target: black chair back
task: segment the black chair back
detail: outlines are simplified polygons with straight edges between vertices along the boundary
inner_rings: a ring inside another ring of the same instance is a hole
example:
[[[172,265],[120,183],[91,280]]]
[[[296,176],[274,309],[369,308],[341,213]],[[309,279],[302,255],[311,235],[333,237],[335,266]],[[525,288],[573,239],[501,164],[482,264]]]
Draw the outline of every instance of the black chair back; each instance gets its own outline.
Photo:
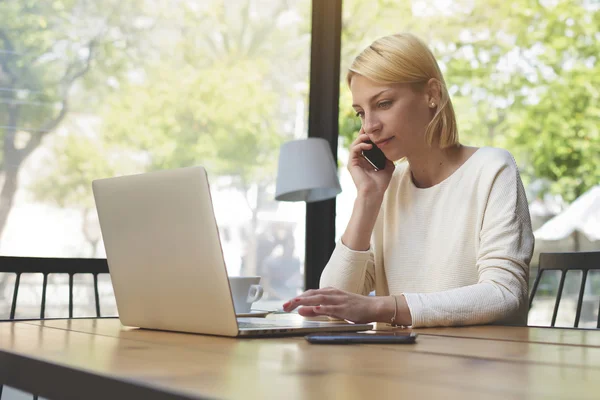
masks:
[[[20,257],[0,256],[0,273],[14,273],[16,276],[12,298],[9,320],[14,320],[16,309],[21,276],[24,273],[41,273],[43,277],[42,297],[40,311],[40,319],[45,319],[46,299],[46,292],[49,274],[69,274],[69,318],[73,318],[73,276],[76,274],[92,274],[94,279],[95,304],[96,308],[96,317],[101,317],[100,305],[98,287],[98,274],[109,274],[108,265],[106,259],[55,258]]]
[[[582,277],[578,297],[574,327],[578,328],[582,307],[585,287],[589,270],[600,270],[600,251],[594,252],[575,252],[553,253],[540,253],[539,264],[539,270],[534,283],[530,298],[529,307],[531,308],[539,283],[544,272],[552,270],[561,272],[557,296],[555,302],[551,323],[551,327],[555,326],[558,310],[562,295],[566,275],[567,271],[582,271]],[[597,324],[597,328],[600,328],[600,308]]]
[[[20,284],[21,275],[25,273],[41,273],[43,277],[42,297],[40,311],[40,319],[45,319],[46,303],[46,294],[49,274],[68,274],[69,278],[69,318],[73,318],[73,276],[76,274],[92,274],[94,279],[94,286],[96,317],[102,317],[101,313],[98,286],[98,274],[109,274],[108,265],[106,259],[53,258],[22,257],[0,256],[0,273],[12,273],[16,275],[10,310],[9,320],[15,320],[15,315]],[[3,386],[0,382],[0,399],[2,399]],[[38,399],[37,395],[31,394],[34,400]]]

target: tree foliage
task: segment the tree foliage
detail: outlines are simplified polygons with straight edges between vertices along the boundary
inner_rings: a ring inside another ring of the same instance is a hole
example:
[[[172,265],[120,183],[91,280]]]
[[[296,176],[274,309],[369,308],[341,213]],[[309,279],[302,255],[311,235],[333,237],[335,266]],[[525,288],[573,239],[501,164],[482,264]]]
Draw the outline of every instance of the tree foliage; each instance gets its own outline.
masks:
[[[276,96],[265,89],[261,83],[264,74],[255,63],[238,62],[234,64],[215,64],[209,68],[199,70],[189,67],[180,68],[177,74],[162,74],[164,65],[160,69],[151,71],[142,85],[127,85],[105,105],[105,140],[114,145],[137,150],[145,155],[148,170],[175,168],[201,164],[206,166],[211,174],[216,176],[229,175],[235,177],[239,185],[246,188],[253,182],[272,179],[277,157],[277,149],[284,138],[277,129]]]
[[[0,3],[0,130],[2,151],[0,158],[0,169],[3,173],[3,181],[0,196],[0,234],[4,228],[16,192],[20,184],[18,177],[22,164],[42,143],[42,139],[62,125],[70,113],[92,108],[106,91],[106,85],[97,84],[109,74],[117,76],[128,69],[132,54],[121,50],[127,48],[138,48],[138,43],[133,38],[140,29],[130,23],[131,18],[143,4],[142,0],[123,2],[115,0],[106,0],[101,3],[90,0],[5,0]],[[96,88],[91,92],[87,91],[90,87]]]
[[[129,67],[128,76],[104,75],[112,78],[113,89],[104,94],[97,110],[102,122],[98,129],[102,147],[119,156],[132,159],[138,171],[172,168],[201,164],[207,166],[212,177],[226,175],[234,177],[234,184],[245,191],[253,183],[273,182],[278,145],[292,134],[292,129],[283,127],[289,118],[285,111],[294,107],[293,100],[280,102],[280,98],[297,99],[298,91],[294,84],[307,78],[308,57],[301,54],[308,48],[308,33],[304,23],[291,21],[283,31],[279,26],[295,14],[287,1],[274,1],[271,8],[259,8],[259,2],[248,0],[235,2],[240,7],[228,7],[224,0],[209,3],[158,0],[153,2],[153,10],[141,9],[137,17],[152,30],[146,41],[128,50],[138,53],[137,62]],[[72,143],[63,142],[56,149],[71,160],[64,165],[76,162],[79,158]],[[62,205],[66,193],[50,192],[45,196],[37,189],[38,196]],[[42,180],[58,183],[65,180],[61,175],[69,172],[61,167]],[[86,190],[91,200],[89,185],[82,188],[81,184],[97,176],[87,175],[70,189]],[[297,59],[306,57],[306,66],[298,65]],[[90,141],[81,141],[93,146],[99,145]]]

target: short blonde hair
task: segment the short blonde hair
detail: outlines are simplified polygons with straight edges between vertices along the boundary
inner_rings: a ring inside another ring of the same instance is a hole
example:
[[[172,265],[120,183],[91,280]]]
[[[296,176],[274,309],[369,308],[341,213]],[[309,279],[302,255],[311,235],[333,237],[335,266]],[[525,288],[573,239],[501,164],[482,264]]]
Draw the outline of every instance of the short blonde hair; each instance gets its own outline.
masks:
[[[423,88],[432,77],[441,83],[440,92],[440,103],[432,120],[426,128],[425,139],[430,146],[433,142],[435,135],[439,135],[439,144],[442,149],[458,144],[458,133],[455,114],[444,79],[434,55],[424,42],[414,35],[409,33],[402,33],[384,37],[375,41],[357,56],[350,67],[347,76],[347,82],[349,86],[354,75],[358,74],[378,83],[386,84],[399,83],[410,83],[416,88]]]

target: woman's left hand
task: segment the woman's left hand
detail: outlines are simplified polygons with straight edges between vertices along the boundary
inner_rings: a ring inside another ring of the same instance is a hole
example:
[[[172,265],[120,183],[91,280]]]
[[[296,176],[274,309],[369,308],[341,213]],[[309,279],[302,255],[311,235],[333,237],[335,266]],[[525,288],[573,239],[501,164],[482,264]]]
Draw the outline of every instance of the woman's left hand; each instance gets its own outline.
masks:
[[[289,301],[283,304],[283,308],[285,312],[290,312],[300,306],[298,313],[302,316],[306,317],[325,316],[348,320],[356,323],[362,323],[375,322],[381,318],[380,314],[382,310],[382,297],[366,296],[347,292],[329,287],[324,289],[309,290]]]

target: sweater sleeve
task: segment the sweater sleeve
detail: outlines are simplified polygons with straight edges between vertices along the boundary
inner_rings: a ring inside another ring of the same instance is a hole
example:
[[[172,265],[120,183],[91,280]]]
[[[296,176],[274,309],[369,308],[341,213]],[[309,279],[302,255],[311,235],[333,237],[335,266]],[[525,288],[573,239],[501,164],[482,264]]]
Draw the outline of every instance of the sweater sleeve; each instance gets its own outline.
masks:
[[[320,280],[320,288],[331,287],[350,292],[367,295],[373,290],[374,284],[374,258],[371,250],[363,251],[356,251],[352,250],[343,244],[341,240],[338,241],[330,259],[322,273]]]
[[[478,283],[473,285],[440,292],[428,293],[404,293],[411,314],[413,327],[423,327],[480,324],[507,321],[518,321],[523,324],[527,309],[529,264],[533,251],[534,241],[527,201],[517,167],[509,154],[509,159],[498,169],[489,189],[479,236],[479,246],[477,254]]]

